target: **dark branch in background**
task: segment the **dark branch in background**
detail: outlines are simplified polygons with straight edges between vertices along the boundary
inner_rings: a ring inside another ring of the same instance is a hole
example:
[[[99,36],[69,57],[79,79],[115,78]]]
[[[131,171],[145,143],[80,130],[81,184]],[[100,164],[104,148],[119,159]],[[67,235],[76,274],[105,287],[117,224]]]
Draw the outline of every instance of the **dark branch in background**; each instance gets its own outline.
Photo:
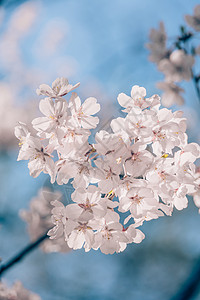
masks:
[[[186,300],[193,299],[193,298],[196,294],[198,290],[199,284],[200,286],[200,258],[195,264],[193,270],[189,276],[182,285],[182,287],[178,293],[173,297],[172,296],[171,300]]]
[[[177,39],[177,40],[175,43],[175,47],[180,50],[182,50],[187,54],[191,54],[189,55],[195,56],[195,49],[193,48],[191,48],[191,51],[189,51],[186,49],[187,45],[187,42],[191,40],[193,37],[194,36],[192,32],[187,32],[184,26],[181,26],[180,28],[181,34]],[[191,77],[194,84],[195,89],[200,102],[200,88],[199,84],[200,80],[200,75],[195,75],[193,69],[191,69]]]
[[[48,230],[44,235],[40,236],[37,240],[31,243],[23,249],[17,254],[7,262],[0,265],[0,276],[1,278],[2,274],[15,264],[23,259],[26,255],[32,251],[38,246],[49,236],[47,234]]]
[[[196,91],[200,102],[200,88],[198,84],[200,79],[200,76],[196,76],[193,74],[193,70],[192,73],[192,77]]]

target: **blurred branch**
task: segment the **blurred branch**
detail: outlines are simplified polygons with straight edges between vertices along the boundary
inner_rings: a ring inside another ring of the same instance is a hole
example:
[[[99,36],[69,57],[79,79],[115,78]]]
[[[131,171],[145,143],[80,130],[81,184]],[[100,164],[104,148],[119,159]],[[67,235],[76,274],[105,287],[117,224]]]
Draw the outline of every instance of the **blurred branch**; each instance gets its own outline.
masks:
[[[48,230],[44,235],[40,236],[37,240],[31,243],[23,249],[17,254],[7,262],[5,263],[0,265],[0,277],[1,277],[3,273],[15,264],[23,259],[26,255],[32,251],[38,246],[49,236],[47,234]]]
[[[0,0],[0,6],[9,7],[15,7],[27,1],[28,0]]]
[[[193,299],[193,298],[197,292],[200,282],[200,258],[196,263],[191,273],[184,283],[183,282],[182,287],[180,290],[175,296],[170,299],[172,300],[186,300]]]
[[[199,85],[198,82],[199,84],[199,79],[200,77],[199,76],[195,76],[193,73],[193,70],[192,73],[192,77],[196,91],[200,102],[200,90]]]
[[[189,32],[187,33],[182,29],[182,36],[178,37],[176,42],[175,43],[176,48],[182,50],[187,54],[192,55],[194,56],[195,54],[193,47],[190,52],[186,49],[187,45],[187,43],[193,36],[194,35]],[[200,89],[199,84],[200,80],[200,76],[195,75],[193,70],[191,67],[191,77],[194,84],[195,89],[197,94],[197,96],[200,102]],[[181,46],[181,41],[184,44],[182,45]],[[181,26],[181,28],[185,28],[182,26]]]

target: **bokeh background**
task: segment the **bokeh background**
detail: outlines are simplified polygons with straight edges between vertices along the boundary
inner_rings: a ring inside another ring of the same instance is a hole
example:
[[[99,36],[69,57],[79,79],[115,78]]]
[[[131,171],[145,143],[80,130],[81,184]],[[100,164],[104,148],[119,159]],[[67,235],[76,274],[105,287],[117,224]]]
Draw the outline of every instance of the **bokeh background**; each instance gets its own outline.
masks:
[[[120,115],[119,106],[116,99],[119,92],[123,92],[129,94],[132,86],[136,84],[146,87],[149,96],[160,92],[156,87],[156,83],[164,77],[156,70],[156,66],[148,61],[148,50],[144,47],[148,40],[149,32],[152,27],[158,27],[160,20],[164,22],[168,36],[173,39],[177,36],[185,14],[192,14],[194,6],[200,3],[195,0],[176,0],[170,1],[150,0],[92,0],[72,0],[8,1],[0,1],[0,206],[0,256],[4,262],[29,242],[26,225],[19,217],[20,208],[28,208],[31,197],[36,195],[39,189],[47,184],[47,176],[41,175],[36,180],[30,177],[26,162],[17,162],[18,149],[13,130],[18,120],[28,122],[38,115],[37,110],[39,99],[34,90],[42,83],[50,83],[58,77],[67,77],[71,83],[81,82],[79,93],[83,99],[89,96],[95,96],[103,108],[100,117],[103,128],[107,129],[109,120]],[[142,228],[147,237],[142,243],[129,245],[123,253],[107,256],[97,251],[86,252],[79,250],[64,254],[58,253],[45,254],[38,248],[21,262],[17,264],[4,275],[4,281],[11,285],[17,279],[21,281],[25,287],[37,293],[45,300],[101,300],[118,300],[122,299],[151,300],[169,299],[179,291],[200,256],[200,216],[191,199],[188,208],[179,212],[175,211],[172,217],[165,217],[146,223]],[[193,85],[184,83],[186,104],[181,108],[188,119],[188,134],[191,141],[200,142],[199,124],[200,106]],[[200,293],[192,299],[200,299]]]

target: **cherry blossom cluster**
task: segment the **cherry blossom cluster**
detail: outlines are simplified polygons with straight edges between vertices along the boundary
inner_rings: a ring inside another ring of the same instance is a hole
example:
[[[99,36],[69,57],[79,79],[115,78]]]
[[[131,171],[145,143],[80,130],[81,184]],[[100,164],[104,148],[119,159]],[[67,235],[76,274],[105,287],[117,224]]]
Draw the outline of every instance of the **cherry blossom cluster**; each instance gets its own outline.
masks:
[[[36,294],[31,292],[23,287],[22,283],[19,281],[18,281],[11,287],[7,287],[6,283],[0,282],[0,299],[5,300],[41,300],[40,296]]]
[[[162,100],[162,104],[167,107],[169,107],[174,104],[182,105],[184,101],[182,94],[185,90],[179,84],[184,80],[189,81],[192,79],[194,83],[198,98],[200,99],[200,70],[195,68],[195,64],[199,58],[195,57],[200,55],[200,45],[196,41],[195,37],[200,30],[200,5],[197,5],[194,10],[194,16],[186,15],[185,20],[188,25],[193,28],[193,32],[184,26],[180,26],[180,35],[173,42],[169,43],[167,39],[164,23],[160,22],[159,29],[151,29],[150,34],[150,43],[147,44],[147,47],[150,51],[149,59],[157,65],[159,71],[163,73],[165,77],[164,81],[157,84],[157,87],[163,91]]]
[[[195,194],[199,189],[195,171],[195,162],[200,156],[200,146],[195,143],[187,143],[186,120],[180,111],[173,112],[165,108],[160,108],[160,98],[157,94],[147,98],[145,88],[136,85],[132,87],[130,96],[123,93],[118,95],[118,102],[123,108],[124,117],[119,117],[111,121],[110,125],[112,133],[100,129],[95,135],[95,143],[91,144],[89,140],[91,134],[90,130],[96,128],[99,121],[98,117],[94,116],[101,108],[94,97],[87,98],[83,103],[75,91],[66,101],[65,97],[80,84],[72,86],[66,78],[58,78],[53,83],[51,87],[43,83],[37,90],[37,94],[46,97],[40,101],[39,107],[43,116],[33,120],[31,131],[24,123],[20,123],[15,130],[15,134],[19,141],[20,148],[18,160],[29,160],[28,165],[31,176],[36,177],[42,172],[49,174],[52,184],[56,181],[59,185],[72,183],[74,190],[71,195],[72,203],[65,205],[57,199],[50,202],[53,206],[52,213],[52,226],[48,233],[51,239],[63,239],[69,248],[78,249],[84,247],[85,251],[100,249],[105,255],[123,251],[129,243],[140,243],[144,238],[144,234],[137,228],[145,222],[166,215],[171,215],[174,208],[181,210],[188,206],[187,194]]]

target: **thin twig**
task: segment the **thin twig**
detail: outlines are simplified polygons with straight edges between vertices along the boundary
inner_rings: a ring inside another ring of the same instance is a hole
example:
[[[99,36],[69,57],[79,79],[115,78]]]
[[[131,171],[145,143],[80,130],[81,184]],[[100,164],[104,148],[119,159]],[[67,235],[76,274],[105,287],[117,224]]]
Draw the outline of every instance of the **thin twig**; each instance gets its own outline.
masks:
[[[32,251],[38,246],[49,236],[47,234],[48,230],[44,235],[40,236],[37,240],[31,243],[23,249],[12,258],[5,263],[0,265],[0,278],[5,271],[6,271],[16,263],[23,259],[26,255]]]

